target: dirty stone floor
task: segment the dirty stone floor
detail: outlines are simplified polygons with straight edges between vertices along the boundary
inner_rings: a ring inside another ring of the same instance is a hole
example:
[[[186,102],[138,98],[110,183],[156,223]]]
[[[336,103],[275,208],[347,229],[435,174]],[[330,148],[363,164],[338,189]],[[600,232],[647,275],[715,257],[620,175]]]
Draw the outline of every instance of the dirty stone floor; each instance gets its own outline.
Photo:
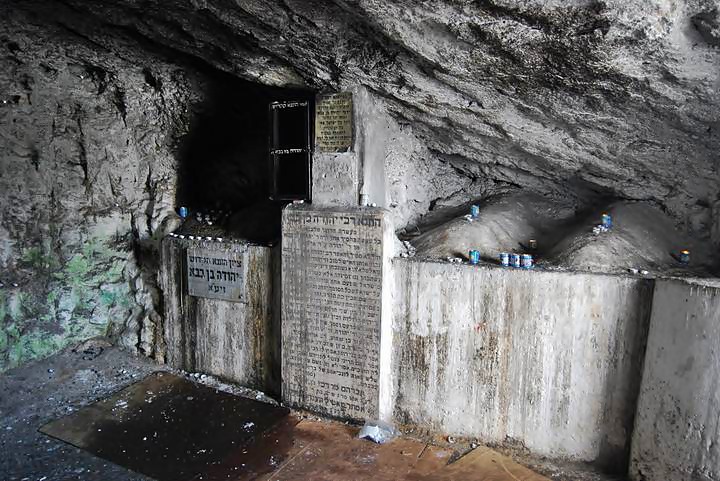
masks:
[[[106,397],[132,384],[157,371],[172,371],[145,358],[132,355],[114,347],[102,340],[92,340],[46,359],[0,374],[0,478],[4,481],[68,481],[72,480],[93,481],[145,481],[150,479],[41,433],[37,429],[49,422]],[[519,450],[497,449],[504,454],[553,480],[568,481],[624,481],[624,479],[600,475],[581,463],[559,464],[533,457]],[[413,430],[406,436],[453,451],[452,460],[457,459],[476,446],[471,439],[451,439]],[[260,393],[224,383],[209,376],[187,374],[193,379],[218,389],[264,401],[274,402]],[[297,417],[319,420],[305,413],[295,413]]]

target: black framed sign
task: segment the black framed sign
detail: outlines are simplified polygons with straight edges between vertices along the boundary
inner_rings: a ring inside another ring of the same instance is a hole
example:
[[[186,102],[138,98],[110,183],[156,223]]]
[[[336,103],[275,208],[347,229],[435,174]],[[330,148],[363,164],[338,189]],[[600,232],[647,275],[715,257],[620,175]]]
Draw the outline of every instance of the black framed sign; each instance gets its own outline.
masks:
[[[275,200],[311,200],[311,106],[309,101],[305,100],[272,102],[270,106],[270,142],[269,149],[271,176],[271,198]]]

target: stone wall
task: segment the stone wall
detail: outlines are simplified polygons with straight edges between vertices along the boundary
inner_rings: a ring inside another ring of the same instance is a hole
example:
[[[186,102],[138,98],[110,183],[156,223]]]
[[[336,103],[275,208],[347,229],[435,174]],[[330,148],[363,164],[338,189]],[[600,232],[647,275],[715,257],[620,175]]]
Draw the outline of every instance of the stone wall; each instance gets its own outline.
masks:
[[[347,84],[343,89],[353,93],[354,142],[350,152],[336,153],[321,152],[317,148],[313,155],[313,203],[326,206],[338,206],[353,207],[359,205],[359,193],[367,194],[369,202],[388,210],[394,225],[398,228],[416,224],[426,214],[437,206],[454,206],[462,204],[482,195],[503,190],[488,189],[482,182],[475,182],[437,157],[417,138],[411,125],[398,123],[388,112],[386,102],[372,92],[357,84]]]
[[[412,124],[399,122],[389,114],[387,103],[373,92],[355,85],[353,89],[355,104],[356,136],[355,147],[361,171],[361,191],[368,194],[369,201],[388,210],[394,225],[399,229],[417,224],[428,212],[440,207],[453,207],[494,192],[502,192],[503,188],[490,187],[483,181],[473,180],[429,150],[425,144],[419,140]]]
[[[625,277],[479,267],[395,259],[397,285],[394,327],[395,418],[401,422],[415,424],[440,432],[475,437],[490,443],[519,442],[536,454],[604,463],[622,468],[622,460],[627,458],[640,379],[653,285],[651,280]]]
[[[676,280],[657,280],[656,284],[642,385],[638,402],[630,472],[633,480],[662,480],[687,481],[720,479],[720,285],[707,285]]]
[[[91,40],[76,29],[88,22],[73,15],[64,22],[55,21],[70,10],[60,4],[1,2],[0,7],[0,243],[0,372],[92,336],[105,335],[124,347],[153,357],[162,335],[162,297],[156,286],[160,240],[180,222],[173,210],[179,205],[239,210],[267,197],[267,105],[272,100],[306,94],[302,91],[274,89],[222,73],[199,61],[122,33],[115,37],[105,33],[101,42]]]
[[[209,373],[242,385],[277,395],[280,387],[279,249],[271,247],[252,245],[241,242],[210,242],[167,237],[162,244],[160,283],[164,296],[164,337],[158,340],[158,357],[174,367],[190,371]],[[202,247],[241,255],[246,269],[243,302],[232,302],[225,300],[191,296],[187,293],[186,249],[190,247]]]

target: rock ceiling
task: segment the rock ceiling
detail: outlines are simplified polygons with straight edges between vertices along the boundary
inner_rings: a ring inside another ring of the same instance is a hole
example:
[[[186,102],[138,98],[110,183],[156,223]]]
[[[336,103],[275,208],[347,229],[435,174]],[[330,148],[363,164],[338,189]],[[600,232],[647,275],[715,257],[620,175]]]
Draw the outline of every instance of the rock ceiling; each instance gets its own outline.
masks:
[[[6,5],[31,11],[39,21],[50,21],[124,57],[131,57],[138,46],[195,59],[242,78],[273,85],[336,89],[360,83],[383,100],[397,121],[409,124],[434,155],[465,175],[543,192],[586,198],[602,196],[653,201],[695,230],[708,232],[718,209],[720,22],[719,0],[494,0],[483,1],[337,0],[328,1],[280,0],[49,0],[44,2],[12,0]]]

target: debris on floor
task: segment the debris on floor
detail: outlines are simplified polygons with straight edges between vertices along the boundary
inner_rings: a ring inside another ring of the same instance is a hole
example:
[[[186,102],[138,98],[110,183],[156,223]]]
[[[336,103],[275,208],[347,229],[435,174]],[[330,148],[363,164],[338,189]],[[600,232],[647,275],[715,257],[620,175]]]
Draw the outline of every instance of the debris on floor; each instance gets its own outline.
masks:
[[[162,457],[161,465],[173,465],[180,456],[180,467],[188,467],[189,461],[207,462],[193,481],[232,480],[288,481],[313,479],[352,480],[440,480],[447,479],[511,481],[546,480],[509,459],[517,459],[517,453],[505,453],[506,459],[485,453],[493,460],[503,459],[502,464],[485,466],[468,476],[452,477],[455,471],[470,465],[475,456],[472,449],[486,450],[474,439],[453,438],[453,445],[420,430],[403,426],[404,435],[382,445],[358,438],[360,427],[300,413],[289,413],[272,424],[273,417],[249,413],[242,406],[255,406],[256,391],[222,383],[208,374],[202,382],[197,376],[175,373],[146,359],[128,354],[115,347],[106,347],[91,361],[84,352],[88,347],[70,349],[37,363],[9,371],[0,377],[0,411],[4,415],[0,431],[0,478],[9,481],[33,480],[138,481],[151,479],[107,460],[112,449],[124,455],[134,455],[137,463],[149,455]],[[554,464],[533,458],[523,459],[522,463],[549,475],[553,481],[611,481],[583,466],[568,468],[566,464]],[[82,419],[82,424],[66,431],[78,444],[105,438],[107,451],[99,457],[38,431],[45,423],[68,423],[73,417],[62,417],[69,412]],[[227,415],[218,416],[219,408],[178,411],[179,406],[198,406],[208,392],[223,405]],[[230,433],[222,439],[209,439],[208,432]],[[249,397],[240,402],[230,392]],[[191,392],[175,389],[179,386],[192,387]],[[185,446],[185,452],[178,456],[178,446]],[[32,390],[24,389],[28,382],[34,386]],[[274,403],[269,409],[283,410]],[[154,428],[153,417],[161,428]]]
[[[438,481],[475,480],[520,481],[549,481],[549,479],[536,473],[489,448],[481,446],[477,448],[441,469],[434,472],[429,476],[421,477],[420,481]]]
[[[158,372],[110,397],[43,426],[41,431],[129,469],[146,475],[160,481],[178,481],[189,480],[206,473],[211,465],[215,472],[240,450],[247,450],[257,436],[268,430],[290,414],[287,409],[219,391],[167,372]],[[267,466],[267,472],[272,471],[272,466]]]
[[[358,438],[363,439],[368,439],[378,444],[383,444],[395,438],[398,434],[397,430],[390,424],[382,421],[374,420],[368,420],[361,429],[358,435]]]
[[[528,480],[546,479],[484,447],[479,458],[473,452],[462,457],[457,463],[447,464],[455,452],[414,440],[397,438],[398,432],[391,424],[370,419],[357,435],[357,428],[336,422],[300,420],[284,408],[225,393],[167,372],[156,372],[122,391],[41,427],[42,432],[159,481],[226,480],[244,481],[254,479],[283,480],[325,479],[331,474],[333,480],[455,479],[455,471],[468,480],[485,479],[485,472],[498,472],[495,479],[511,481],[516,474],[532,473]],[[493,465],[500,458],[506,476]],[[361,439],[369,439],[378,444],[366,443]]]

